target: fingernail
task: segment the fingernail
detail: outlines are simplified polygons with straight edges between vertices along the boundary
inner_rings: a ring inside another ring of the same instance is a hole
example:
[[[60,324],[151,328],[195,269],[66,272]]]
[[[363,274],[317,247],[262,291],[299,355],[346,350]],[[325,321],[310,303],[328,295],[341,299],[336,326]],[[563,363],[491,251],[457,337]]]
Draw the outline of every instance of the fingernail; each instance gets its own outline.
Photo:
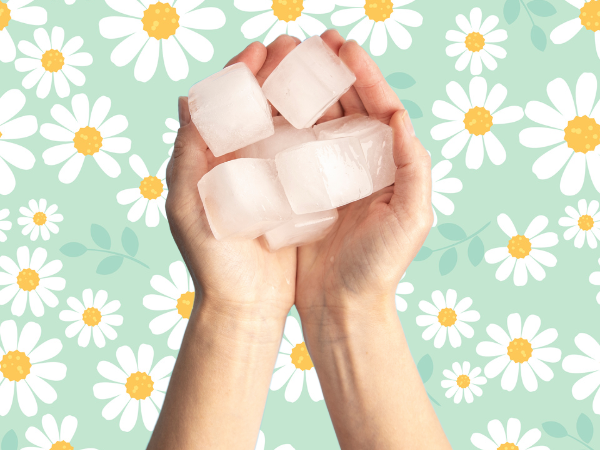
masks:
[[[404,125],[411,136],[415,137],[416,136],[415,131],[408,113],[409,112],[405,110],[403,114],[402,118]]]

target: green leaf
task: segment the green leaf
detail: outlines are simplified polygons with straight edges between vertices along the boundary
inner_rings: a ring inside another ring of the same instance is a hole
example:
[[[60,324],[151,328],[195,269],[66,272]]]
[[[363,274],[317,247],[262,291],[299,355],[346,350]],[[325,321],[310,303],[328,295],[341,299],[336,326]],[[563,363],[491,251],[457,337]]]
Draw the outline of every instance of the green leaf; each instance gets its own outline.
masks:
[[[76,242],[71,242],[62,246],[59,250],[60,252],[69,257],[78,257],[86,253],[87,249],[83,244]]]
[[[96,224],[91,224],[91,236],[93,240],[100,248],[108,250],[111,246],[111,239],[109,234],[105,228],[101,226]]]
[[[478,237],[480,236],[475,236],[470,242],[468,248],[468,257],[473,266],[478,266],[483,259],[484,255],[484,246],[483,241]]]
[[[137,254],[139,247],[139,242],[138,238],[136,234],[133,230],[126,226],[122,232],[121,241],[123,248],[129,255],[133,257]]]
[[[520,0],[506,0],[503,11],[505,20],[510,24],[516,21],[519,15],[520,11]]]
[[[533,44],[538,50],[543,51],[545,50],[547,43],[547,39],[544,31],[539,27],[534,25],[531,30],[531,40]]]
[[[414,259],[414,261],[421,261],[425,260],[430,257],[433,252],[430,248],[423,246],[418,253]]]
[[[107,275],[111,274],[115,272],[119,269],[123,262],[124,257],[115,255],[116,256],[110,256],[104,259],[98,264],[97,268],[96,273],[103,275]]]
[[[459,226],[455,224],[451,223],[446,223],[438,226],[438,231],[447,239],[454,241],[459,241],[465,239],[467,236],[466,232]]]
[[[542,426],[545,432],[552,437],[557,438],[562,438],[567,437],[568,433],[564,426],[558,422],[550,421],[551,422],[546,422],[542,424]]]
[[[397,72],[391,74],[386,77],[386,79],[391,86],[398,89],[406,89],[414,85],[416,82],[413,77],[406,73],[401,72]]]
[[[421,118],[423,117],[423,113],[420,107],[414,102],[410,100],[403,99],[401,101],[404,107],[408,112],[411,119],[416,119]]]
[[[444,252],[441,257],[439,263],[439,271],[442,276],[449,274],[455,267],[457,263],[458,254],[456,248],[452,247]]]
[[[0,445],[0,449],[3,450],[17,450],[18,446],[18,438],[14,430],[10,429],[4,436]]]
[[[552,4],[545,0],[533,0],[527,4],[527,6],[531,12],[538,16],[543,17],[548,17],[554,15],[557,11]]]
[[[422,379],[423,383],[427,382],[431,377],[433,373],[433,363],[432,359],[428,353],[421,358],[417,364],[417,368],[420,375]]]
[[[589,417],[582,413],[578,418],[576,425],[576,429],[578,434],[582,440],[589,444],[593,436],[593,425]]]

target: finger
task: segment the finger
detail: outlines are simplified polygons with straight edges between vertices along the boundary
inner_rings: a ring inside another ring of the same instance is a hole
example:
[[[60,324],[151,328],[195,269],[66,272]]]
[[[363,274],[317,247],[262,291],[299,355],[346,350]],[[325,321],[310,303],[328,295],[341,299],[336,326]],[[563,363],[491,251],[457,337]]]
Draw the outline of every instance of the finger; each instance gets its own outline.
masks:
[[[267,49],[261,42],[253,42],[247,46],[244,50],[229,61],[225,67],[241,62],[245,63],[255,76],[263,65],[267,55]]]
[[[348,92],[345,93],[340,99],[340,103],[343,109],[345,116],[356,114],[369,115],[363,103],[354,86],[351,86]]]
[[[266,80],[280,63],[301,41],[297,38],[286,35],[281,35],[266,48],[266,58],[262,66],[255,75],[260,85],[262,86]]]

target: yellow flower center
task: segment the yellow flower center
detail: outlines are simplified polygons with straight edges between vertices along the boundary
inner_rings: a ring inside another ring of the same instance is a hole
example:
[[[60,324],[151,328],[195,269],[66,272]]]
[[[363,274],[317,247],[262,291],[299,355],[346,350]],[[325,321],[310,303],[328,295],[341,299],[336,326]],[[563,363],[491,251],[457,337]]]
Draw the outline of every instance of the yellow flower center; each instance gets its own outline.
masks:
[[[463,389],[467,388],[470,384],[470,378],[466,375],[461,375],[457,378],[457,382],[456,380],[458,386]]]
[[[276,17],[280,20],[288,22],[295,21],[301,14],[304,8],[303,4],[303,0],[273,0],[272,9]]]
[[[179,27],[179,21],[180,17],[177,13],[176,9],[167,3],[157,2],[158,3],[151,4],[145,12],[142,19],[143,29],[147,32],[149,36],[158,40],[163,39],[167,39],[176,33],[176,31]]]
[[[7,3],[0,1],[0,31],[1,31],[7,26],[11,19],[11,10],[8,8]]]
[[[366,0],[364,8],[365,12],[369,19],[373,20],[377,22],[382,22],[389,18],[393,11],[393,4],[392,0]]]
[[[578,223],[578,227],[579,225],[580,229],[585,231],[589,230],[593,227],[594,223],[594,221],[592,217],[588,215],[583,215],[579,218]]]
[[[20,271],[17,277],[17,283],[20,288],[25,291],[31,291],[36,289],[40,282],[40,278],[38,274],[35,270],[27,268]]]
[[[164,189],[162,181],[158,178],[154,176],[148,176],[141,181],[140,186],[140,191],[143,197],[152,200],[158,198],[162,193]]]
[[[49,450],[74,450],[74,448],[70,443],[63,440],[64,441],[58,441],[53,444]]]
[[[41,63],[44,69],[49,72],[56,72],[60,70],[64,65],[64,57],[62,53],[58,50],[50,49],[44,53],[41,59]]]
[[[0,131],[0,139],[2,137],[2,133]]]
[[[509,241],[508,246],[508,250],[511,255],[516,258],[521,259],[526,257],[530,253],[531,249],[531,243],[529,239],[522,235],[518,235],[513,237]]]
[[[516,445],[512,443],[507,443],[509,442],[502,444],[496,449],[499,450],[519,450],[519,447]]]
[[[510,342],[507,348],[507,353],[511,360],[517,363],[522,363],[527,361],[532,355],[532,347],[530,343],[526,339],[522,338],[517,338]]]
[[[154,383],[152,379],[149,375],[144,372],[137,372],[131,374],[128,378],[125,385],[126,391],[130,396],[130,397],[138,400],[142,400],[150,396],[154,389],[153,387]]]
[[[457,319],[457,316],[455,312],[452,308],[444,308],[439,312],[438,316],[438,320],[441,325],[447,327],[454,325]]]
[[[33,219],[34,224],[40,226],[46,223],[47,219],[47,217],[45,213],[41,212],[38,212],[34,214]]]
[[[580,11],[580,16],[581,24],[587,29],[595,32],[600,30],[600,1],[596,0],[592,0],[584,4]],[[0,22],[0,30],[1,28],[1,20]]]
[[[177,309],[179,314],[185,319],[189,319],[192,309],[194,302],[195,297],[195,293],[188,291],[180,296],[177,302]]]
[[[600,126],[594,119],[584,115],[585,116],[578,116],[570,121],[565,129],[565,140],[570,148],[577,152],[586,153],[595,149],[600,143]]]
[[[85,324],[92,327],[98,325],[101,321],[102,316],[100,312],[97,308],[93,307],[90,307],[85,310],[83,314],[82,318]]]
[[[465,40],[465,44],[468,50],[472,52],[478,52],[484,48],[485,44],[485,39],[483,35],[478,32],[472,32],[468,34]]]
[[[74,145],[78,152],[84,155],[92,155],[98,152],[102,146],[103,139],[99,131],[92,127],[87,126],[80,129],[75,135],[73,139]]]
[[[0,362],[0,371],[4,377],[11,381],[19,381],[25,379],[30,372],[32,366],[29,357],[25,355],[25,353],[16,350],[14,351],[10,351],[5,354]]]
[[[293,349],[291,355],[292,362],[296,368],[303,370],[311,370],[314,366],[311,358],[304,342],[296,345]]]
[[[465,115],[464,122],[466,128],[470,134],[475,135],[483,135],[487,133],[490,129],[493,124],[493,117],[490,112],[486,109],[482,107],[474,107],[468,111]]]

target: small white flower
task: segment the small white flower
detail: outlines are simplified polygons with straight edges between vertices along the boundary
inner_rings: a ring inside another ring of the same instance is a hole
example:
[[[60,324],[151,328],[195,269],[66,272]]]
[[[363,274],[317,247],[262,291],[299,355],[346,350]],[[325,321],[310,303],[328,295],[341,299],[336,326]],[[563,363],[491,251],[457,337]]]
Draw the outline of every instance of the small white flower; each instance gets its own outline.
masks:
[[[303,339],[302,331],[298,322],[294,317],[288,316],[285,323],[284,332],[275,366],[276,371],[273,374],[270,385],[270,389],[274,391],[278,390],[288,382],[285,392],[285,399],[289,402],[295,402],[300,396],[302,392],[305,378],[304,374],[306,371],[306,382],[309,395],[312,400],[316,402],[324,399],[317,373],[309,354],[305,343]]]
[[[12,223],[8,220],[3,220],[8,217],[10,213],[8,209],[3,209],[1,210],[0,211],[0,242],[6,242],[7,238],[6,234],[3,232],[10,230],[12,227]]]
[[[585,355],[569,355],[565,357],[562,363],[563,368],[567,373],[586,374],[575,383],[572,388],[572,395],[577,400],[582,400],[588,398],[596,391],[592,406],[594,414],[600,414],[600,391],[597,391],[600,384],[600,346],[596,340],[588,334],[580,333],[575,338],[575,344]]]
[[[600,228],[598,224],[600,220],[600,214],[598,211],[600,205],[598,201],[594,200],[588,205],[585,199],[581,199],[578,203],[578,211],[569,205],[565,209],[568,217],[559,218],[559,225],[568,228],[564,233],[564,240],[572,240],[575,236],[574,244],[576,248],[582,248],[586,240],[591,249],[597,248],[597,239],[600,239]]]
[[[436,227],[438,219],[436,209],[442,214],[446,216],[452,215],[454,211],[454,204],[448,197],[442,194],[452,194],[460,192],[464,186],[459,178],[444,178],[449,174],[452,169],[452,163],[447,160],[443,160],[434,166],[432,170],[432,202],[434,217],[433,227]]]
[[[550,34],[550,38],[554,44],[562,44],[568,42],[584,28],[593,33],[595,42],[596,52],[600,59],[600,27],[597,20],[592,21],[592,17],[597,17],[600,12],[600,5],[597,1],[577,0],[565,0],[572,6],[580,10],[578,16],[563,23],[554,29]],[[581,47],[575,47],[573,50],[577,52],[582,51]]]
[[[589,279],[589,280],[591,284],[598,286],[600,286],[600,271],[599,271],[591,273]],[[600,292],[599,292],[596,297],[597,302],[600,304]],[[600,258],[598,261],[599,265],[600,263]]]
[[[78,423],[77,419],[73,416],[66,416],[62,421],[61,426],[59,431],[58,425],[54,417],[50,414],[47,414],[42,417],[42,422],[43,432],[36,427],[30,426],[25,433],[27,440],[35,447],[27,447],[22,450],[59,450],[73,448],[70,443],[76,431]],[[89,448],[83,450],[97,450]]]
[[[486,329],[487,333],[495,342],[484,341],[478,344],[476,348],[477,354],[487,357],[495,357],[484,368],[485,375],[489,378],[494,378],[504,371],[501,381],[501,388],[511,392],[515,387],[519,377],[519,368],[524,387],[531,392],[537,390],[538,386],[537,376],[544,381],[549,381],[555,376],[546,362],[554,363],[559,361],[561,357],[560,349],[546,346],[555,341],[558,336],[556,329],[547,329],[538,334],[541,324],[541,319],[535,315],[529,315],[521,328],[521,317],[517,312],[508,316],[507,322],[509,335],[497,324],[490,324]]]
[[[472,304],[472,299],[468,297],[464,298],[457,303],[457,292],[452,289],[448,289],[445,298],[441,291],[437,290],[432,293],[433,304],[426,301],[420,301],[419,308],[427,314],[417,316],[416,320],[417,326],[426,327],[422,334],[423,340],[430,341],[435,335],[434,346],[439,349],[445,344],[447,335],[448,336],[451,346],[455,348],[459,347],[462,343],[461,334],[468,338],[472,338],[474,334],[474,329],[466,322],[477,322],[480,318],[480,314],[474,310],[469,310]]]
[[[489,422],[488,429],[491,439],[484,435],[479,433],[474,433],[471,437],[471,441],[474,446],[481,450],[492,450],[516,448],[519,450],[550,450],[545,446],[535,446],[541,437],[541,433],[539,429],[535,428],[528,431],[521,436],[521,423],[518,419],[510,418],[507,423],[506,431],[500,421],[496,419]]]
[[[487,379],[483,376],[479,376],[481,372],[481,368],[477,367],[472,370],[469,362],[465,361],[461,366],[458,362],[452,363],[452,370],[444,369],[443,374],[447,379],[441,381],[441,387],[447,390],[445,394],[447,398],[454,397],[454,403],[459,404],[464,397],[467,403],[472,403],[474,399],[473,395],[481,396],[483,392],[479,385],[483,385],[487,383]]]
[[[165,120],[165,124],[170,131],[164,133],[162,137],[165,144],[174,144],[177,136],[178,130],[180,127],[179,121],[171,118]],[[171,145],[170,150],[169,148],[168,155],[171,156],[174,149],[174,145]]]
[[[9,33],[9,29],[12,29],[12,23],[19,23],[39,26],[45,24],[47,20],[47,12],[43,7],[31,5],[32,1],[14,0],[3,1],[4,12],[0,19],[0,62],[7,63],[12,62],[16,56],[16,49],[14,41]],[[0,104],[0,111],[3,109]]]
[[[41,235],[42,239],[46,241],[50,239],[50,232],[57,234],[60,228],[55,223],[63,221],[63,216],[55,213],[59,207],[55,204],[48,207],[46,199],[40,199],[39,203],[32,199],[29,202],[29,208],[22,206],[19,210],[22,215],[17,221],[19,225],[23,226],[22,235],[30,235],[30,240],[35,241]]]
[[[75,0],[65,0],[65,2],[67,5],[71,5],[75,3],[77,1]]]
[[[260,433],[259,434],[255,448],[255,450],[265,450],[265,445],[266,441],[265,436],[262,430],[258,432]],[[283,444],[285,445],[278,446],[275,450],[296,450],[289,444]]]
[[[114,313],[121,308],[121,303],[117,300],[113,300],[107,304],[108,294],[105,290],[99,290],[94,297],[92,289],[85,289],[82,294],[83,304],[76,297],[68,297],[67,302],[71,309],[61,311],[59,316],[60,320],[68,322],[73,322],[66,328],[65,333],[68,338],[72,338],[79,333],[78,344],[81,347],[87,347],[90,341],[91,336],[93,335],[94,342],[100,349],[106,345],[105,336],[111,340],[116,339],[117,333],[112,326],[121,326],[123,322],[123,316]]]
[[[396,289],[395,296],[395,301],[396,307],[398,311],[402,312],[406,311],[408,306],[406,300],[401,296],[414,293],[414,288],[411,282],[403,282],[401,281],[398,285]],[[405,272],[401,279],[402,280],[405,278],[406,274]]]

